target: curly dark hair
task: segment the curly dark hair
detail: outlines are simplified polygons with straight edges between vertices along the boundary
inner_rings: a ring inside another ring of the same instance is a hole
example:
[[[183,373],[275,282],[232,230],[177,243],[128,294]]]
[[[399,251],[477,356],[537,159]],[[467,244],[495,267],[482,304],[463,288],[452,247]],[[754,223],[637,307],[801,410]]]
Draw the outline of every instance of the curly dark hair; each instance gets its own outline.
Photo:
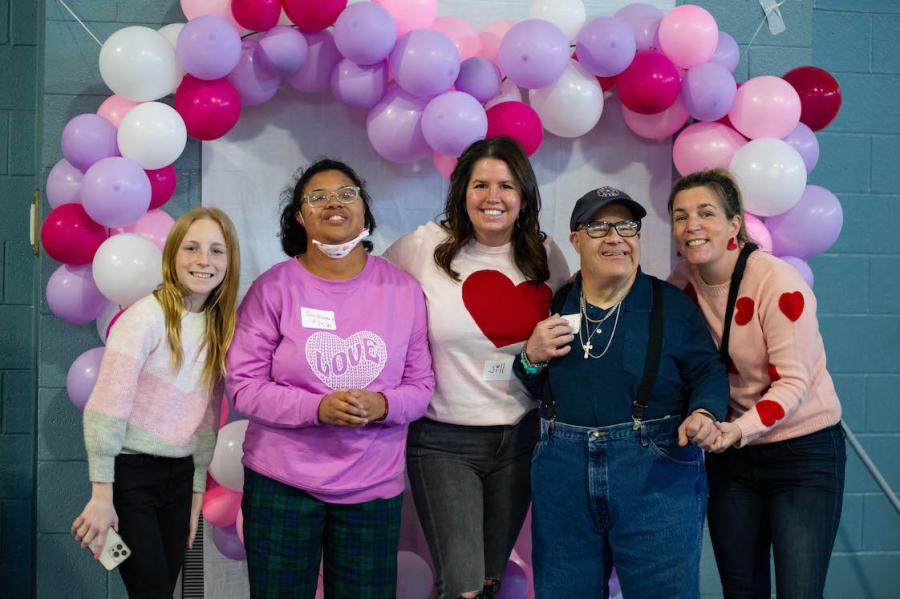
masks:
[[[512,232],[513,259],[517,267],[527,280],[536,283],[544,283],[549,277],[548,257],[543,244],[547,235],[540,230],[539,215],[541,205],[540,192],[533,169],[522,147],[514,140],[508,137],[496,137],[477,141],[469,146],[459,158],[450,177],[450,184],[440,225],[449,233],[449,237],[437,246],[434,253],[434,262],[454,280],[460,281],[459,274],[452,269],[452,261],[463,247],[475,238],[475,231],[466,209],[467,188],[475,165],[480,159],[491,158],[505,162],[517,184],[521,195],[521,208]]]
[[[741,244],[753,241],[748,234],[745,225],[745,217],[740,189],[732,174],[725,169],[715,168],[691,173],[676,180],[670,193],[667,205],[668,214],[672,217],[674,200],[679,192],[698,187],[705,187],[716,195],[729,221],[736,216],[740,216],[741,222],[736,241]]]
[[[299,169],[295,175],[294,183],[286,187],[282,194],[282,205],[280,239],[283,251],[291,258],[303,254],[307,251],[308,240],[305,228],[296,220],[296,213],[300,210],[304,188],[312,177],[319,173],[327,171],[339,171],[353,181],[354,185],[360,188],[360,197],[363,203],[365,212],[364,225],[370,233],[374,232],[376,225],[374,217],[370,209],[371,197],[366,190],[365,183],[352,168],[343,162],[329,158],[321,158],[305,168]],[[371,252],[373,248],[372,242],[364,239],[361,243],[367,252]]]

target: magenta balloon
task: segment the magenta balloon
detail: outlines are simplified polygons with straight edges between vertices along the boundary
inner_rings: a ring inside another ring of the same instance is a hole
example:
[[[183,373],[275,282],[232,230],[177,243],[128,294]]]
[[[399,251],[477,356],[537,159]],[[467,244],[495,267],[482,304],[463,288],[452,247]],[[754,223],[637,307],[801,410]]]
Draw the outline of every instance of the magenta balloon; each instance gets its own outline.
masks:
[[[683,130],[676,138],[673,144],[673,161],[679,173],[683,176],[690,173],[711,168],[728,168],[734,155],[748,140],[729,127],[717,122],[692,124]]]
[[[734,101],[737,89],[734,77],[727,68],[719,64],[710,62],[697,65],[689,69],[681,80],[680,97],[688,114],[698,121],[716,121],[728,114]]]
[[[388,85],[387,65],[384,61],[370,65],[362,66],[345,58],[338,63],[331,73],[330,88],[335,97],[340,101],[349,106],[368,110],[375,106],[384,95]]]
[[[457,78],[460,67],[460,55],[456,47],[448,37],[437,31],[426,29],[418,29],[407,33],[399,39],[390,54],[389,63],[391,72],[399,86],[409,94],[422,97],[432,97],[449,89]]]
[[[258,40],[247,38],[242,41],[242,48],[240,60],[234,70],[228,75],[227,80],[237,91],[240,97],[241,106],[253,106],[261,104],[272,98],[278,91],[281,81],[279,74],[268,67],[262,59]]]
[[[69,203],[79,203],[79,195],[83,173],[70,164],[67,160],[61,159],[51,170],[48,176],[46,187],[46,198],[52,208]]]
[[[626,22],[614,17],[600,17],[588,21],[580,30],[576,39],[576,53],[579,63],[595,76],[609,77],[617,75],[626,69],[633,59],[636,51],[636,44],[634,34]]]
[[[839,236],[843,222],[843,214],[841,205],[837,197],[828,190],[816,185],[807,185],[798,202],[786,212],[767,218],[766,225],[771,234],[773,243],[773,253],[777,256],[793,256],[804,259],[809,259],[828,250]]]
[[[91,264],[77,266],[63,265],[57,268],[49,278],[46,289],[46,298],[48,306],[52,313],[62,320],[72,324],[84,324],[96,319],[106,306],[106,299],[99,290],[93,280]]]
[[[104,347],[97,347],[86,351],[78,356],[72,363],[67,373],[66,386],[70,401],[80,410],[83,410],[89,398],[97,379],[104,351]]]
[[[659,48],[658,35],[659,25],[664,15],[661,10],[651,5],[643,3],[633,3],[625,6],[614,13],[614,17],[622,20],[629,26],[635,38],[637,51]]]
[[[455,83],[455,89],[467,93],[483,103],[493,98],[501,91],[501,78],[499,69],[493,62],[482,56],[476,56],[461,62],[460,71]]]
[[[344,57],[360,65],[370,65],[381,61],[388,57],[397,39],[397,28],[390,14],[380,5],[370,2],[360,2],[350,5],[342,11],[334,25],[334,38],[337,48]]]
[[[709,62],[720,64],[733,73],[736,68],[740,58],[740,49],[737,43],[731,35],[723,31],[719,30],[717,47]]]
[[[307,59],[308,53],[308,42],[301,32],[291,27],[283,26],[276,26],[270,30],[259,39],[260,51],[260,58],[267,67],[283,76],[290,76],[297,72],[303,65]]]
[[[678,97],[681,85],[678,71],[674,64],[662,53],[654,51],[643,51],[637,53],[629,66],[618,78],[616,84],[620,101],[631,110],[643,114],[655,114],[663,111],[670,107]]]
[[[818,162],[820,150],[818,141],[814,132],[805,124],[801,122],[797,126],[790,134],[782,139],[796,149],[802,157],[808,173],[812,171]]]
[[[230,559],[241,561],[246,559],[246,551],[244,546],[237,534],[236,527],[233,525],[223,528],[213,526],[213,540],[216,547],[224,556]]]
[[[293,74],[287,80],[290,85],[301,92],[319,92],[328,88],[332,71],[341,59],[341,56],[335,45],[332,33],[328,30],[324,30],[306,34],[306,39],[308,46],[307,58],[303,65]]]
[[[211,80],[222,78],[228,75],[238,63],[241,53],[241,41],[240,36],[234,26],[221,16],[205,15],[190,20],[179,33],[176,46],[176,57],[179,64],[190,74],[200,79]]]
[[[500,589],[498,595],[498,599],[524,599],[528,596],[529,584],[528,576],[523,567],[509,559],[502,575]]]
[[[95,114],[81,114],[70,120],[63,130],[61,138],[61,147],[64,158],[75,168],[83,172],[100,159],[119,155],[117,140],[117,128],[111,123],[102,117]]]
[[[422,119],[422,130],[426,140],[435,151],[450,156],[459,156],[469,145],[485,137],[487,130],[487,118],[484,108],[475,97],[460,91],[450,91],[432,99],[425,108]]]
[[[532,89],[546,87],[559,79],[569,62],[571,54],[567,38],[557,26],[547,21],[539,19],[529,19],[515,24],[505,35],[501,41],[499,51],[499,63],[508,78],[521,87]]]
[[[143,168],[134,161],[120,157],[111,157],[100,160],[88,169],[84,176],[82,184],[82,204],[85,210],[94,221],[106,227],[122,227],[135,223],[147,210],[150,203],[152,191],[149,179]]]
[[[797,270],[807,284],[812,289],[814,286],[814,274],[807,262],[800,258],[792,256],[780,256],[781,260],[785,261]]]
[[[410,95],[397,86],[391,86],[383,98],[368,114],[366,127],[369,140],[376,152],[384,158],[393,162],[404,163],[413,162],[431,154],[431,150],[422,132],[421,120],[428,100]]]

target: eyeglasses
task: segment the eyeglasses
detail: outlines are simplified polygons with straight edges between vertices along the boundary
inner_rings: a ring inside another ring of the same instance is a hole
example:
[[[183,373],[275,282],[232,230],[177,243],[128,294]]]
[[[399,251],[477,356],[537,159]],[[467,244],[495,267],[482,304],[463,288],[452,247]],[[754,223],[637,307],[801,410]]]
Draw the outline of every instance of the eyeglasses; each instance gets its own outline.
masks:
[[[641,224],[639,221],[627,220],[624,220],[613,223],[602,221],[594,221],[584,224],[579,227],[585,230],[589,237],[596,239],[606,237],[611,229],[615,228],[619,236],[626,238],[633,237],[641,230]]]
[[[316,191],[305,194],[302,197],[309,205],[314,207],[324,205],[329,199],[334,198],[341,204],[349,204],[355,201],[359,196],[360,192],[360,188],[355,186],[346,186],[334,191]]]

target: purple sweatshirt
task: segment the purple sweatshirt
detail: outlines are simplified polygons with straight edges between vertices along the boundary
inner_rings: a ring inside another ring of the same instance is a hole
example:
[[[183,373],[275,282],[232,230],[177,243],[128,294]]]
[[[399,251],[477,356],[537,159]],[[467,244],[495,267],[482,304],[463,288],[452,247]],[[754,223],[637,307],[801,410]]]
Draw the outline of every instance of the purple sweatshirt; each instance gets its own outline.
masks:
[[[278,264],[261,275],[250,288],[239,310],[236,330],[227,358],[227,388],[237,410],[249,416],[250,422],[243,445],[245,466],[263,475],[303,490],[326,502],[348,504],[395,497],[404,491],[404,457],[407,423],[423,416],[432,394],[434,382],[428,345],[425,301],[418,282],[380,257],[370,256],[360,274],[347,281],[330,281],[314,276],[294,258]],[[319,423],[318,408],[322,398],[336,389],[367,389],[385,394],[389,408],[386,420],[355,429]]]

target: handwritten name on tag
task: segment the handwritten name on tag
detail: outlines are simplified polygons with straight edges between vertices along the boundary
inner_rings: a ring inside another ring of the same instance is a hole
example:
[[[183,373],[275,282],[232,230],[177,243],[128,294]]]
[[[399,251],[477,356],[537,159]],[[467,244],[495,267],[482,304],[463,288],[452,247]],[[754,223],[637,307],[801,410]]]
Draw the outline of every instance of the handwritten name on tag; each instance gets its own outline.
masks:
[[[335,315],[333,311],[325,310],[319,310],[305,307],[301,307],[301,325],[305,328],[332,330],[336,330]]]
[[[511,379],[512,375],[512,368],[514,357],[510,357],[502,360],[488,360],[484,362],[483,379],[489,381],[498,381]]]

